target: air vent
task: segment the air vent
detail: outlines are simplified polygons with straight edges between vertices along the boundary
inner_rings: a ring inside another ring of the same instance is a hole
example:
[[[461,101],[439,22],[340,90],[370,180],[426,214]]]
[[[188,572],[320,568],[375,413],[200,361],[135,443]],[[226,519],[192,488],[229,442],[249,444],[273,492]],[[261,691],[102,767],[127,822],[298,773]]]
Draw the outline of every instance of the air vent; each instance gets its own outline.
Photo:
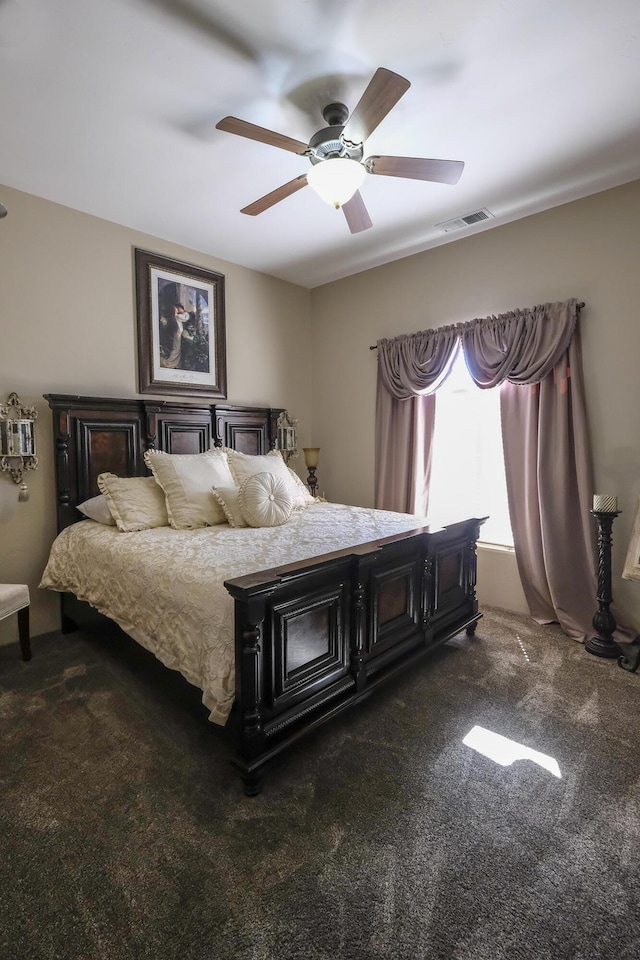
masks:
[[[436,227],[444,232],[450,232],[463,229],[495,217],[486,207],[472,213],[436,225]]]

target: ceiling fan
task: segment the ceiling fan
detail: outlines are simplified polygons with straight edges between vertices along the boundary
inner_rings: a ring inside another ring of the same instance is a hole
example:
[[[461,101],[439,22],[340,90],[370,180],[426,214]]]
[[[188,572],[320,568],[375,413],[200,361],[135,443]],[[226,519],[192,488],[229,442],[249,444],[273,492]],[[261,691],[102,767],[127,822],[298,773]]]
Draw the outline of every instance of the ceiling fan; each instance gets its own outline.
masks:
[[[364,142],[372,133],[410,87],[410,81],[385,68],[378,68],[351,114],[343,103],[329,103],[323,110],[323,117],[329,125],[313,134],[308,144],[234,117],[225,117],[216,124],[217,129],[271,145],[308,158],[312,165],[310,170],[243,208],[240,212],[253,216],[258,215],[296,192],[308,184],[325,200],[343,211],[351,233],[358,233],[373,225],[358,189],[368,174],[454,184],[458,182],[464,167],[463,161],[373,155],[364,159]]]

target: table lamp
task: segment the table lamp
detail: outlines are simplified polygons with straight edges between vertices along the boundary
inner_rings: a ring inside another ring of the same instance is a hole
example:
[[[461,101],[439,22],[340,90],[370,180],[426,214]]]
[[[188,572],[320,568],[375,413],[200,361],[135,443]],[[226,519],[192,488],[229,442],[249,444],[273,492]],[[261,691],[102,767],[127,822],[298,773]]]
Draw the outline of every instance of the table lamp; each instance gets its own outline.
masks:
[[[305,462],[308,472],[307,484],[311,493],[315,497],[316,495],[316,489],[318,481],[315,475],[315,471],[318,464],[320,447],[305,447],[303,450]]]

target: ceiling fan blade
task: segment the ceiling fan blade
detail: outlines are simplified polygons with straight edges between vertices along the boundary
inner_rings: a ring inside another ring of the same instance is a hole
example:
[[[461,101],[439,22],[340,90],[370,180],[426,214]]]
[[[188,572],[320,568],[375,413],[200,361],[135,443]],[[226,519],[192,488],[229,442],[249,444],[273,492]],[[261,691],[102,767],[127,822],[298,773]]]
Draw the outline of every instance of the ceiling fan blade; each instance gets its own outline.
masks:
[[[263,212],[280,201],[285,199],[307,185],[307,179],[306,174],[304,174],[288,182],[244,208],[240,212],[251,216],[255,216]]]
[[[217,129],[289,151],[299,155],[305,155],[308,150],[308,145],[302,142],[240,119],[233,117],[225,117],[216,124]]]
[[[410,82],[401,76],[385,68],[378,68],[347,122],[342,134],[342,139],[351,143],[358,144],[363,142],[371,134],[410,87]]]
[[[352,234],[361,232],[371,227],[372,222],[366,208],[360,192],[356,191],[352,198],[346,203],[341,206],[344,213],[347,223]]]
[[[217,15],[210,11],[206,13],[190,0],[146,0],[147,4],[159,9],[182,25],[190,28],[199,35],[211,38],[218,44],[226,47],[235,54],[252,62],[258,62],[260,58],[257,45],[253,45],[247,40],[246,33],[239,28],[235,29],[229,22],[229,16]]]
[[[371,174],[454,184],[458,182],[464,168],[464,161],[386,156],[371,156],[364,161],[364,165]]]

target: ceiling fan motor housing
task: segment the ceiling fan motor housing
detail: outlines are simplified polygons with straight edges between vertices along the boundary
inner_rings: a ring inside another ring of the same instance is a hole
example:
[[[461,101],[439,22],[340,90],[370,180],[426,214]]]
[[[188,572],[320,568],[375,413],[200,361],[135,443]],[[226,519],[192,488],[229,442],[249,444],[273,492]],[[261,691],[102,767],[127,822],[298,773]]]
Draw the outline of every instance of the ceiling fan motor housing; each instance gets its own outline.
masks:
[[[349,111],[345,104],[338,102],[332,102],[325,107],[322,112],[322,116],[328,124],[332,126],[339,125],[343,126],[345,125],[349,115]]]
[[[343,103],[335,102],[327,105],[323,111],[323,117],[330,125],[318,131],[309,141],[309,159],[312,164],[316,164],[330,158],[345,158],[361,162],[363,157],[363,144],[352,144],[342,140],[341,136],[349,115],[348,109]]]

